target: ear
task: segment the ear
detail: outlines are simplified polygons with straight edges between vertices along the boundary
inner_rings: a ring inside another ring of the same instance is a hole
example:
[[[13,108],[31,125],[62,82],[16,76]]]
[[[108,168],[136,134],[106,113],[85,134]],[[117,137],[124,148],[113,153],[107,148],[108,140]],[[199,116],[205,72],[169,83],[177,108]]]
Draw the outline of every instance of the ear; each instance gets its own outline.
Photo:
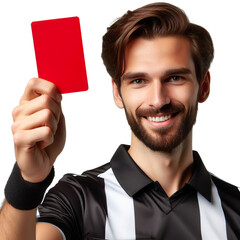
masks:
[[[124,107],[121,95],[117,86],[115,82],[113,81],[115,80],[112,80],[112,84],[113,96],[116,106],[121,109],[124,108]]]
[[[208,71],[205,75],[203,80],[200,85],[198,100],[200,103],[204,102],[208,98],[210,91],[210,72]]]

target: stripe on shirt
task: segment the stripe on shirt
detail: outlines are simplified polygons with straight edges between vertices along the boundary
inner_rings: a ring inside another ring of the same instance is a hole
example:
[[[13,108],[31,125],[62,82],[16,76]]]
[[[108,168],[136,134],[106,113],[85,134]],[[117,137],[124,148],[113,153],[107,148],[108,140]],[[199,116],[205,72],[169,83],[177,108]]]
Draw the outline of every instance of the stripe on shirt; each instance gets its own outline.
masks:
[[[134,206],[133,199],[129,196],[126,193],[120,185],[115,177],[113,172],[111,168],[98,176],[104,178],[105,187],[105,191],[107,204],[107,211],[108,215],[106,220],[105,235],[105,239],[136,239],[135,226],[135,221]]]
[[[226,224],[225,219],[224,213],[221,205],[221,201],[216,187],[214,183],[212,181],[212,202],[210,202],[200,194],[198,192],[198,199],[200,214],[201,232],[202,236],[202,240],[216,239],[221,240],[227,240]]]

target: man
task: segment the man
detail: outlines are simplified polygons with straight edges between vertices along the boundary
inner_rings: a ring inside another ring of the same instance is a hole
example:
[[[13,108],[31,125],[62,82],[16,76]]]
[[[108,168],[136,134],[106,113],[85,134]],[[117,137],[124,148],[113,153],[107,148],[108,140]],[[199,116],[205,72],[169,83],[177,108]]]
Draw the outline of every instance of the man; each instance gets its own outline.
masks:
[[[210,76],[209,69],[213,56],[213,46],[210,35],[201,27],[190,23],[184,13],[176,7],[166,3],[158,3],[145,6],[132,12],[128,12],[111,26],[103,38],[103,48],[102,57],[112,80],[114,101],[119,108],[124,108],[132,133],[130,146],[120,145],[109,163],[90,171],[85,172],[80,176],[69,174],[65,175],[54,188],[49,191],[39,209],[40,214],[37,226],[35,221],[36,209],[53,177],[53,164],[65,143],[65,128],[64,119],[61,109],[61,96],[53,84],[41,79],[32,79],[27,86],[19,105],[13,112],[14,123],[12,127],[17,162],[5,189],[6,200],[1,213],[0,239],[36,239],[40,240],[79,239],[234,239],[240,239],[240,212],[239,208],[240,194],[237,188],[211,175],[205,168],[198,153],[192,150],[192,128],[196,119],[198,102],[203,102],[208,98],[210,86]]]

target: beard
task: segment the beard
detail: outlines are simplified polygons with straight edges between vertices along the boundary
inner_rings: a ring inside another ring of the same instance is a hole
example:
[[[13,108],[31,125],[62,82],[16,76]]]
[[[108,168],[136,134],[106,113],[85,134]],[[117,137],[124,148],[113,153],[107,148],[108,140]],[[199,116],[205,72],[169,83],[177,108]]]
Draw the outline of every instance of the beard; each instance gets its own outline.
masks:
[[[148,108],[138,108],[135,113],[135,118],[132,112],[128,111],[125,105],[124,106],[125,111],[128,122],[132,131],[138,139],[142,142],[149,148],[154,151],[170,152],[180,144],[187,137],[196,121],[197,112],[198,108],[198,102],[196,101],[195,105],[191,107],[186,111],[185,107],[182,103],[176,102],[172,102],[166,105],[159,109],[154,107]],[[155,133],[151,133],[142,125],[142,118],[146,118],[146,116],[155,116],[160,113],[167,115],[171,114],[171,118],[176,116],[181,119],[174,120],[174,125],[152,130]]]

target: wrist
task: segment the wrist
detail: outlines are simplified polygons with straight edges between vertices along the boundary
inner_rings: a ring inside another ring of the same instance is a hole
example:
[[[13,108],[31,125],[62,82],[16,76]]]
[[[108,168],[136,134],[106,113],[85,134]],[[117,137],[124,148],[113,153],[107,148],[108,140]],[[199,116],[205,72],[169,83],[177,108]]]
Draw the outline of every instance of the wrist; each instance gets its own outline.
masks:
[[[21,172],[17,164],[16,162],[6,185],[5,190],[5,195],[6,199],[10,205],[17,209],[24,210],[30,210],[36,208],[41,202],[43,198],[45,192],[47,188],[51,183],[54,177],[54,168],[52,168],[52,169],[48,176],[41,182],[35,183],[29,182],[24,179],[21,174]]]

